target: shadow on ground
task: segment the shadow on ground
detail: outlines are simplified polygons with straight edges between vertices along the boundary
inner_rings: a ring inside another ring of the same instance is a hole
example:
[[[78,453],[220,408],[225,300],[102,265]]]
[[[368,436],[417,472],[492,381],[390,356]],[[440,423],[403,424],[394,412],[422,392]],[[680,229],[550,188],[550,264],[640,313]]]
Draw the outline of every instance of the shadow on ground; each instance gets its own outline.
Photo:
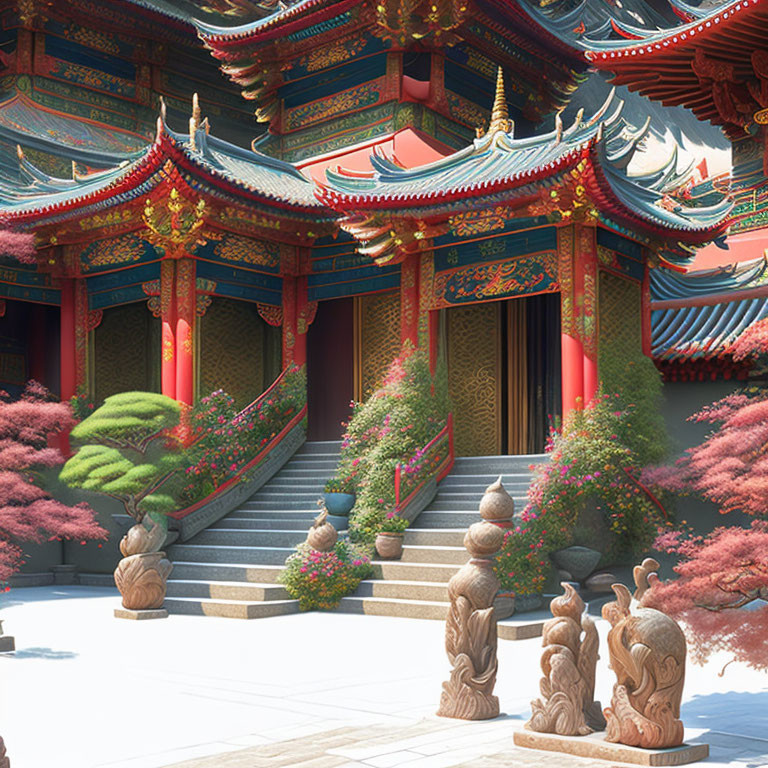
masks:
[[[712,733],[706,733],[699,739],[715,746],[742,748],[746,752],[735,757],[739,764],[757,768],[764,768],[768,763],[768,690],[760,692],[726,692],[697,696],[682,705],[681,712],[686,727],[693,728],[709,729]]]
[[[67,660],[77,658],[79,654],[69,651],[62,651],[56,650],[46,647],[30,647],[17,650],[15,652],[5,655],[9,658],[22,659]]]

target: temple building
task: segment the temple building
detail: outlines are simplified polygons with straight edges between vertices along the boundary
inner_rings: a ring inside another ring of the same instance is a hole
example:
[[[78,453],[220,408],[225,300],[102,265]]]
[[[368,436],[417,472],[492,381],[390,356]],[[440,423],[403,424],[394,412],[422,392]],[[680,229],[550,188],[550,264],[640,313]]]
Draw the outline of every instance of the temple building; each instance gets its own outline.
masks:
[[[758,0],[739,9],[707,12],[680,6],[534,5],[485,1],[412,5],[304,0],[287,6],[242,0],[209,4],[70,0],[9,4],[2,16],[4,78],[0,98],[0,215],[6,228],[35,233],[39,264],[25,267],[5,258],[0,276],[4,310],[0,378],[9,391],[34,376],[66,399],[77,393],[96,402],[126,388],[159,391],[189,403],[220,386],[244,405],[258,395],[288,362],[308,363],[310,438],[336,439],[350,399],[363,399],[395,356],[414,346],[445,354],[456,412],[457,451],[467,455],[538,452],[551,421],[592,396],[598,387],[600,350],[618,339],[650,356],[670,380],[747,374],[728,362],[728,343],[763,314],[760,295],[723,303],[723,294],[759,281],[764,184],[761,49],[729,45],[729,65],[713,69],[711,54],[728,25],[751,30],[766,22]],[[560,116],[592,67],[607,70],[615,82],[724,126],[733,143],[734,175],[691,179],[672,147],[654,161],[641,158],[651,124],[630,124],[617,95],[564,123]],[[694,257],[713,270],[711,277],[685,278]],[[729,259],[747,264],[731,276],[718,271]],[[659,74],[666,65],[679,73],[674,82]]]

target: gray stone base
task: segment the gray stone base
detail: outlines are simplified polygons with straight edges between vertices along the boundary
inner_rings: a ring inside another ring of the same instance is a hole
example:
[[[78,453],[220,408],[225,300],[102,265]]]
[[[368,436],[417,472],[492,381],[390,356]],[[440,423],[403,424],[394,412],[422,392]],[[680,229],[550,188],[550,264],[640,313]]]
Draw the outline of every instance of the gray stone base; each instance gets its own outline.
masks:
[[[77,583],[77,565],[57,565],[50,568],[53,573],[54,581],[54,585],[73,585]]]
[[[552,618],[551,612],[543,610],[513,614],[510,618],[504,619],[497,622],[497,630],[499,639],[516,640],[522,640],[531,638],[540,637],[542,633],[544,622]]]
[[[685,744],[679,747],[657,750],[639,748],[605,741],[605,732],[595,733],[585,737],[573,737],[534,732],[526,729],[514,732],[514,743],[518,746],[545,751],[563,753],[567,755],[647,766],[679,766],[707,759],[710,747],[706,744]]]
[[[116,618],[135,620],[158,619],[167,618],[169,614],[166,609],[142,610],[131,610],[123,608],[118,608],[114,609],[114,617]]]
[[[11,652],[15,651],[15,640],[13,636],[2,635],[4,636],[0,636],[0,653]]]
[[[54,575],[49,571],[44,573],[16,573],[11,576],[8,583],[12,588],[49,586],[54,583]]]

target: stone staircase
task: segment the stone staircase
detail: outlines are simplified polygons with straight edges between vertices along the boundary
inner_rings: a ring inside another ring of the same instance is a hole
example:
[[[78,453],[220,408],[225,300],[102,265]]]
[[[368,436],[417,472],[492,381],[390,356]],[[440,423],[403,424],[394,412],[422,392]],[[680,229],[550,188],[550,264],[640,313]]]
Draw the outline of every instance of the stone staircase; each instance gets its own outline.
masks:
[[[517,513],[522,510],[526,502],[526,492],[532,476],[529,466],[547,461],[546,455],[525,455],[521,456],[469,457],[456,459],[451,473],[440,483],[437,495],[429,507],[422,512],[405,534],[403,555],[400,561],[374,560],[375,579],[364,580],[354,595],[343,598],[338,610],[344,612],[445,620],[448,610],[447,581],[469,558],[462,542],[467,528],[481,519],[477,510],[485,489],[501,475],[504,486],[514,499]]]
[[[167,552],[174,565],[169,581],[165,606],[170,613],[240,618],[257,618],[298,612],[298,600],[292,600],[277,580],[286,558],[306,536],[307,531],[318,512],[316,502],[321,497],[325,481],[332,476],[338,461],[341,443],[337,441],[305,443],[275,476],[239,508],[185,543],[172,545]]]

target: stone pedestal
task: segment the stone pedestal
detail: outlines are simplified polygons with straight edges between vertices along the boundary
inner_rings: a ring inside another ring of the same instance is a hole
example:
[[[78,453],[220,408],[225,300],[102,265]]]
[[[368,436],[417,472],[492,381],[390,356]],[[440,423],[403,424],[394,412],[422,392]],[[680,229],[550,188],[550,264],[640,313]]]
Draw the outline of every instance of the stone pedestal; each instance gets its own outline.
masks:
[[[606,741],[604,731],[585,736],[563,736],[526,730],[521,730],[514,733],[514,742],[517,746],[587,758],[645,766],[680,766],[706,759],[709,754],[709,746],[705,744],[684,744],[680,746],[666,749],[644,749]],[[553,765],[557,764],[553,757]]]
[[[169,614],[166,609],[133,610],[122,608],[117,608],[113,610],[115,618],[135,620],[158,619],[167,618]]]
[[[62,586],[67,585],[73,585],[77,583],[77,565],[57,565],[51,567],[54,579],[54,585],[58,585]]]
[[[0,638],[0,653],[11,652],[15,651],[15,640],[13,636],[2,635]]]

